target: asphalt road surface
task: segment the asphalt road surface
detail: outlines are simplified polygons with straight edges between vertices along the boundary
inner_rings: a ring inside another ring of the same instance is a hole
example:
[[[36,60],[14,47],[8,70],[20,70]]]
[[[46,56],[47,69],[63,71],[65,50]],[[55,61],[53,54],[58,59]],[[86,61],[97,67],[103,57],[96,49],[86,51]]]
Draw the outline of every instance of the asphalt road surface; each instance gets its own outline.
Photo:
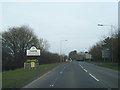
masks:
[[[97,66],[93,64],[83,62],[73,61],[73,62],[65,64],[63,64],[48,72],[42,76],[31,82],[22,88],[108,88],[106,89],[114,88],[118,88],[118,72],[114,70],[109,69]]]

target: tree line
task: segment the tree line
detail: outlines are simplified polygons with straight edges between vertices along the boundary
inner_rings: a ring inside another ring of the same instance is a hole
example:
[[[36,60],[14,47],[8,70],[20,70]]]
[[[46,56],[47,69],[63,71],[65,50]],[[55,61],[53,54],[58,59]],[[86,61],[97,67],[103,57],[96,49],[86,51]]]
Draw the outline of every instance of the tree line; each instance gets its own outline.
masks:
[[[118,52],[119,48],[120,40],[120,30],[118,30],[118,32],[111,33],[113,34],[109,37],[106,37],[102,40],[97,43],[90,48],[89,53],[91,54],[94,61],[103,62],[114,62],[112,63],[117,62],[119,61],[118,57],[120,54],[120,52]],[[109,52],[110,53],[109,58],[102,58],[102,51],[105,50],[106,48]]]
[[[29,28],[31,27],[25,26],[21,26],[19,27],[14,27],[10,28],[6,31],[1,32],[0,35],[3,37],[0,37],[0,42],[2,42],[2,69],[3,71],[6,70],[14,69],[23,67],[24,63],[27,59],[38,59],[40,64],[54,63],[59,62],[60,56],[56,53],[52,53],[48,51],[49,47],[49,44],[47,40],[42,38],[39,38],[34,34],[33,29]],[[41,50],[41,56],[39,57],[27,57],[26,54],[26,50],[30,49],[30,48],[33,44],[36,48]]]
[[[102,40],[98,42],[90,48],[88,52],[79,52],[78,54],[76,50],[70,52],[69,54],[69,58],[71,58],[73,60],[86,60],[86,54],[89,54],[93,57],[89,60],[91,60],[99,62],[108,62],[117,63],[119,62],[119,58],[118,58],[120,55],[119,49],[120,41],[120,29],[117,31],[112,33],[111,36],[107,37],[106,37]]]

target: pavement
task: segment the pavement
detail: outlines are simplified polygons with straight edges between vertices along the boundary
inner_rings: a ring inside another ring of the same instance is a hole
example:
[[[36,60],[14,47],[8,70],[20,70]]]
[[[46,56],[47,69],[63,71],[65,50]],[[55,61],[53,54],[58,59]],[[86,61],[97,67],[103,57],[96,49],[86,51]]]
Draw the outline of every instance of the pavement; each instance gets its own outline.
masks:
[[[110,88],[118,88],[118,74],[119,72],[114,70],[101,67],[97,66],[93,64],[77,61],[72,61],[72,62],[64,64],[62,64],[59,66],[48,72],[36,79],[31,82],[23,87],[24,88],[106,88],[110,90],[112,89]]]

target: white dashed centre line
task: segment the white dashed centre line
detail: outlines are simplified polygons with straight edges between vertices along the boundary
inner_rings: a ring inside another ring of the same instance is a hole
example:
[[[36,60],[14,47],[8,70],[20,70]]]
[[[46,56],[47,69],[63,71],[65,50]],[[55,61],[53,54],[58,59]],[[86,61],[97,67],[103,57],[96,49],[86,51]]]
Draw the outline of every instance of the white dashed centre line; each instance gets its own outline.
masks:
[[[82,65],[81,68],[83,68]]]
[[[59,72],[61,73],[59,74],[62,74],[66,67],[64,66],[63,70]]]
[[[53,84],[50,85],[50,87],[54,87],[56,82],[58,78],[57,76],[56,78],[53,83]],[[64,66],[63,70],[59,73],[62,74],[66,67]]]
[[[80,64],[78,65],[82,68],[83,68]]]
[[[85,69],[82,69],[86,72],[89,72]]]
[[[97,81],[99,81],[96,77],[89,73],[89,75]]]

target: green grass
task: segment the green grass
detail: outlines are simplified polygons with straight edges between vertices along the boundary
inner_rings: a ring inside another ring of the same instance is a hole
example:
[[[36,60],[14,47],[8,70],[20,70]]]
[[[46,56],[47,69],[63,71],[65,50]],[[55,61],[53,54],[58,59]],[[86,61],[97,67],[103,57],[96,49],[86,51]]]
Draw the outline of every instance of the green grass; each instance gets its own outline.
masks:
[[[90,61],[86,61],[86,62],[94,64],[98,66],[105,67],[111,69],[120,71],[120,66],[118,66],[118,63],[114,63],[104,62],[100,62]]]
[[[61,63],[56,63],[52,64],[47,64],[41,65],[39,66],[39,70],[37,71],[28,70],[24,70],[24,68],[20,68],[20,69],[13,70],[2,72],[2,88],[14,88],[19,85],[27,81],[32,78],[44,73],[49,70],[59,65]]]

